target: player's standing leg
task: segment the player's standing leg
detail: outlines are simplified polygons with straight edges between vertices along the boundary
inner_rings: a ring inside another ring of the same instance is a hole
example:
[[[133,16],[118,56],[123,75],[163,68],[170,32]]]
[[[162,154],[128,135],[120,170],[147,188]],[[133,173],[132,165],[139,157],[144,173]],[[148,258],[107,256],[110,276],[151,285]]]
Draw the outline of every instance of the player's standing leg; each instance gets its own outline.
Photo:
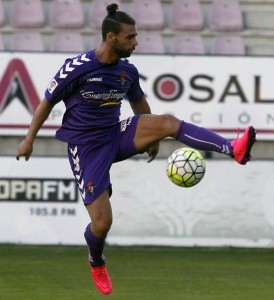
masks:
[[[110,278],[106,269],[105,260],[103,254],[105,243],[105,239],[110,228],[112,223],[112,214],[111,205],[109,199],[109,191],[107,190],[97,199],[93,202],[86,206],[89,214],[92,221],[87,227],[84,235],[88,246],[89,252],[88,256],[92,278],[97,288],[101,293],[106,294],[110,294],[112,291],[112,283]]]

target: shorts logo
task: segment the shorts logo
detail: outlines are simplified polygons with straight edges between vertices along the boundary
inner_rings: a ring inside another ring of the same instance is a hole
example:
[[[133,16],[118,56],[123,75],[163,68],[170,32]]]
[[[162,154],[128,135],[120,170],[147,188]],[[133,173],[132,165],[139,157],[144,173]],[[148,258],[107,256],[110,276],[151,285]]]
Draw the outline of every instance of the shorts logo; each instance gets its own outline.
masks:
[[[94,195],[96,187],[92,182],[88,181],[87,184],[87,191],[91,193],[93,194],[91,195]]]
[[[126,131],[127,126],[130,126],[132,121],[132,117],[129,118],[125,120],[122,120],[120,124],[120,131],[122,132]]]
[[[48,87],[48,90],[50,94],[52,94],[54,90],[55,90],[58,85],[58,83],[54,78],[50,83]]]
[[[126,130],[127,125],[126,120],[122,120],[124,121],[121,121],[121,124],[120,131],[123,132]]]

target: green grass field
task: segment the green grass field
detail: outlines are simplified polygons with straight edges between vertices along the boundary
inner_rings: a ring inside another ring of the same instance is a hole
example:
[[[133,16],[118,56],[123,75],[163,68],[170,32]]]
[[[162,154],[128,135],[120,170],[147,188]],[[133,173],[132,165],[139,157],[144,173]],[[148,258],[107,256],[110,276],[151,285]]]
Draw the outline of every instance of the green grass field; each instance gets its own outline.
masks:
[[[101,295],[95,288],[90,278],[87,260],[87,251],[85,247],[49,246],[0,245],[0,300],[44,300],[80,300],[91,299],[95,300],[106,298],[116,300],[171,300],[175,299],[198,300],[254,300],[274,300],[274,249],[204,248],[133,247],[107,247],[105,252],[107,259],[108,269],[113,281],[113,293],[108,296]]]

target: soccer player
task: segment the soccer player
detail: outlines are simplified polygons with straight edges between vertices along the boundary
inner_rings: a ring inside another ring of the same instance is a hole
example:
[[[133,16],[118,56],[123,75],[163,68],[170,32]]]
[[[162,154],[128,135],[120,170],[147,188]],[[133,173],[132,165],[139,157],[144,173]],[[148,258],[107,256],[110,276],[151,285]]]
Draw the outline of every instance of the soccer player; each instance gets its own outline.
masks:
[[[27,161],[32,153],[34,139],[56,103],[63,101],[66,107],[61,127],[56,133],[56,138],[67,143],[68,155],[72,171],[78,184],[80,193],[91,220],[87,226],[84,235],[88,248],[88,257],[94,282],[99,291],[104,294],[110,294],[112,290],[112,283],[107,271],[103,253],[105,241],[112,224],[112,211],[110,201],[112,190],[109,172],[112,164],[129,158],[139,153],[148,152],[149,162],[157,156],[160,139],[171,137],[191,147],[198,149],[219,152],[234,158],[238,163],[245,165],[251,158],[251,150],[256,138],[256,132],[252,126],[248,126],[242,136],[233,141],[229,141],[211,131],[186,122],[168,114],[160,115],[152,114],[149,105],[139,84],[139,75],[137,69],[125,58],[130,56],[137,45],[137,32],[134,18],[119,10],[117,4],[109,4],[107,8],[107,14],[102,23],[102,43],[98,48],[66,60],[53,79],[45,92],[45,96],[35,112],[26,136],[19,146],[16,158],[24,156]],[[134,116],[122,121],[119,120],[121,103],[124,98],[129,99]]]

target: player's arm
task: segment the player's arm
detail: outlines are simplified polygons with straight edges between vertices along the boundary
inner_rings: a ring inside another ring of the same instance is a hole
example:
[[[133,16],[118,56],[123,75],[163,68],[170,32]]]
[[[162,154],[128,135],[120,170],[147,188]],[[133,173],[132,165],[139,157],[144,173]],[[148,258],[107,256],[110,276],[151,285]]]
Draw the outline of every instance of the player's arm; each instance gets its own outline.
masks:
[[[151,114],[151,110],[149,105],[145,97],[143,96],[141,99],[141,100],[134,102],[130,102],[131,107],[135,115],[146,114]],[[146,151],[148,154],[149,158],[148,162],[150,162],[155,159],[159,151],[159,142],[156,142],[156,143],[150,146]]]
[[[151,114],[151,110],[149,105],[145,97],[144,96],[138,101],[130,102],[131,107],[135,115],[144,114]]]
[[[26,162],[29,158],[33,150],[33,145],[34,139],[35,139],[38,132],[54,107],[54,104],[51,103],[44,98],[40,103],[36,110],[34,114],[27,134],[22,142],[20,143],[16,157],[18,161],[21,156],[25,156],[25,157]]]

